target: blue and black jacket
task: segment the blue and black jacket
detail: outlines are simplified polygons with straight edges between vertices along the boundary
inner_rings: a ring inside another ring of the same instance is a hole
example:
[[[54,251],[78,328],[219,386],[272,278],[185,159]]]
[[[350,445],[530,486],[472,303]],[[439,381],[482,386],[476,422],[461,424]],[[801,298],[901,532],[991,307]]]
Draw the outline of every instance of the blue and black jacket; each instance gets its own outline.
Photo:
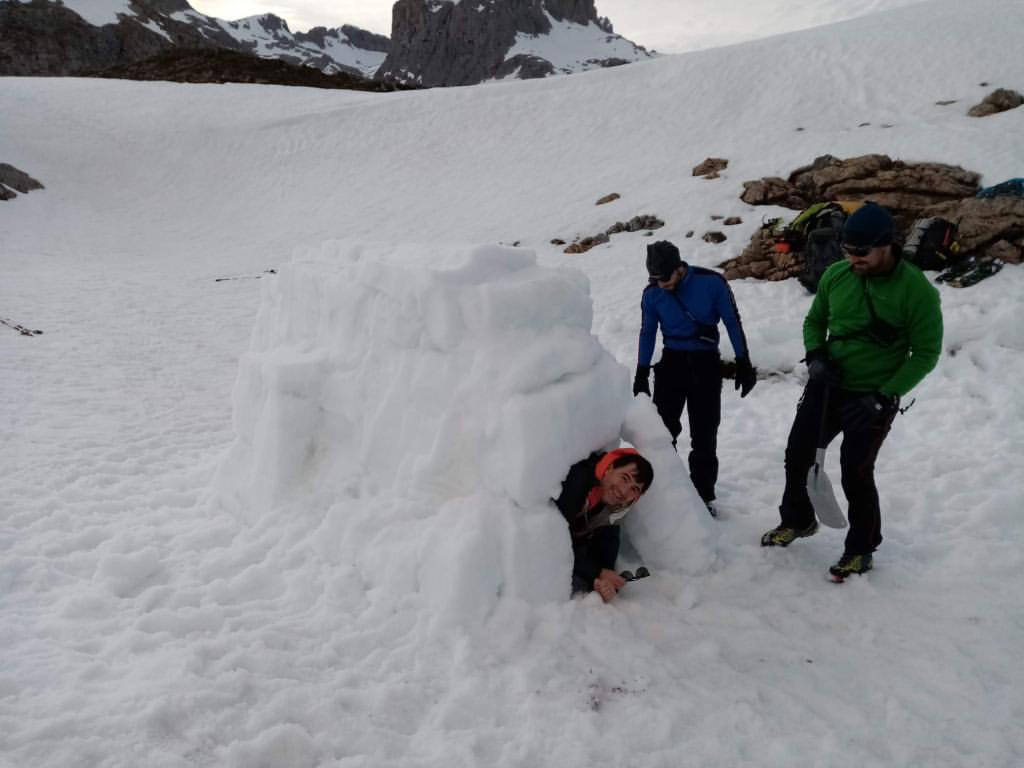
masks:
[[[717,323],[724,323],[737,359],[749,355],[738,309],[732,292],[723,276],[712,270],[687,265],[686,273],[673,291],[666,291],[653,282],[644,291],[641,302],[642,320],[639,341],[638,366],[649,366],[654,352],[658,326],[662,329],[663,346],[668,349],[683,351],[718,351],[720,337]]]

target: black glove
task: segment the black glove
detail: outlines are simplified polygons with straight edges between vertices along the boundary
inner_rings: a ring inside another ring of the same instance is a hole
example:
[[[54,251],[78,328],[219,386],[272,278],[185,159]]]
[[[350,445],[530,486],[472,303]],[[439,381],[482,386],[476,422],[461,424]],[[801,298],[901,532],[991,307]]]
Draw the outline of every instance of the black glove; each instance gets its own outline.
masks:
[[[756,370],[752,365],[749,356],[741,356],[736,358],[735,385],[735,389],[741,392],[741,398],[746,397],[756,384]]]
[[[880,393],[873,393],[858,397],[844,404],[840,412],[843,428],[854,430],[863,430],[876,427],[893,417],[899,408],[899,401],[898,397],[887,396]]]
[[[650,396],[651,394],[649,386],[649,378],[650,366],[637,366],[633,387],[633,393],[635,397],[642,392]]]
[[[825,348],[821,347],[807,353],[805,359],[807,366],[809,380],[831,387],[837,387],[841,381],[841,374],[837,365],[829,357]]]

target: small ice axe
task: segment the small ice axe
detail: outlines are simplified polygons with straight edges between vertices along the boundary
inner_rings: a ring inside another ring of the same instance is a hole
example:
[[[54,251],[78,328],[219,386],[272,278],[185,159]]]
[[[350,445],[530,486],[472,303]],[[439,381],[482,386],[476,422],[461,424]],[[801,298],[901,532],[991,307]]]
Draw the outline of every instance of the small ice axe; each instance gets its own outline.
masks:
[[[826,428],[830,387],[826,383],[822,403],[822,412],[818,443],[814,465],[809,469],[807,477],[807,492],[818,520],[824,525],[834,528],[846,528],[847,522],[835,497],[832,484],[825,471],[826,439]]]

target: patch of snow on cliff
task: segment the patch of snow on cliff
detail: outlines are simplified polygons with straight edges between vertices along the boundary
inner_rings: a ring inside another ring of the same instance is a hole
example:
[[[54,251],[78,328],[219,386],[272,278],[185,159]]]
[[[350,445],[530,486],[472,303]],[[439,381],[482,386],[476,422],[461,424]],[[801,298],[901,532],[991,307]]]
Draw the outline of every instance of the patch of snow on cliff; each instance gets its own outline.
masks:
[[[545,35],[517,34],[515,42],[505,56],[506,61],[518,55],[532,55],[549,61],[558,73],[572,73],[600,67],[600,60],[616,58],[632,62],[654,57],[650,53],[618,35],[610,34],[592,22],[586,26],[566,21],[558,21],[545,11],[552,28],[551,32]]]
[[[118,15],[135,16],[135,12],[130,8],[128,0],[63,0],[63,5],[78,15],[91,25],[100,26],[111,24],[117,24],[119,20]],[[33,0],[20,0],[23,4],[27,4]]]
[[[173,38],[161,27],[153,20],[140,21],[141,25],[164,38],[173,44],[174,42]]]

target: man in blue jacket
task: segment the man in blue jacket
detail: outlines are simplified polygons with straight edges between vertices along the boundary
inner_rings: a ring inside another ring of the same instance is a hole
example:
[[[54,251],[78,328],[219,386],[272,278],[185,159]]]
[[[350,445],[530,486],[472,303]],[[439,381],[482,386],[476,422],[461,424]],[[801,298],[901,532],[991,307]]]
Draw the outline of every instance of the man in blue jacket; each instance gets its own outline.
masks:
[[[642,296],[642,321],[639,339],[638,359],[633,392],[650,394],[649,376],[658,327],[662,330],[663,347],[661,359],[656,365],[653,401],[675,443],[682,430],[681,417],[684,406],[688,413],[691,449],[688,458],[691,481],[711,512],[718,472],[717,433],[721,417],[721,393],[723,380],[719,350],[719,320],[725,324],[736,358],[735,386],[744,398],[756,384],[756,370],[752,365],[737,306],[729,285],[719,273],[684,263],[675,244],[660,241],[647,246],[647,265],[650,281]]]

